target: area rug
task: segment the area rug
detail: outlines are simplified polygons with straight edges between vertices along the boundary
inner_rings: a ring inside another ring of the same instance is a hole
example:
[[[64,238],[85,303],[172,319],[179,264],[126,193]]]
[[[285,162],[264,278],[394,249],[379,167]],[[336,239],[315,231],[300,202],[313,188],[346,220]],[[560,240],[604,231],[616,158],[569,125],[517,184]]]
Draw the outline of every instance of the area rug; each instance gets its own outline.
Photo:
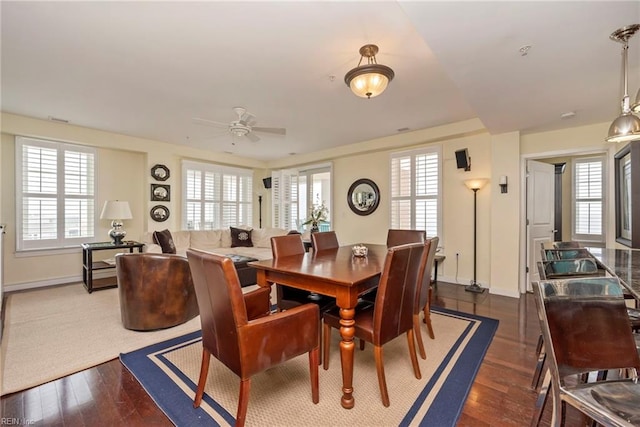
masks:
[[[177,327],[151,332],[139,332],[128,330],[122,326],[118,293],[117,289],[106,289],[87,293],[81,283],[8,294],[5,309],[5,324],[2,340],[0,359],[1,394],[3,395],[36,386],[91,367],[118,357],[120,353],[134,350],[200,329],[199,316]]]
[[[337,426],[341,425],[398,426],[426,425],[443,427],[455,426],[477,372],[498,325],[498,320],[437,308],[432,310],[432,321],[436,336],[435,340],[430,339],[423,328],[423,338],[427,352],[427,360],[419,359],[422,380],[416,379],[412,369],[405,337],[399,337],[384,346],[384,359],[387,383],[391,404],[387,409],[383,406],[380,397],[372,348],[369,344],[364,351],[356,350],[354,365],[354,389],[355,407],[350,410],[343,409],[340,404],[342,382],[339,351],[339,335],[335,330],[332,336],[332,349],[329,370],[320,369],[320,402],[314,406],[311,400],[308,360],[306,354],[253,377],[247,417],[247,426]],[[199,373],[202,348],[200,330],[199,331],[120,356],[122,363],[129,369],[172,422],[178,426],[220,425],[227,426],[234,424],[239,392],[239,378],[212,356],[204,400],[200,408],[194,410],[192,403]]]

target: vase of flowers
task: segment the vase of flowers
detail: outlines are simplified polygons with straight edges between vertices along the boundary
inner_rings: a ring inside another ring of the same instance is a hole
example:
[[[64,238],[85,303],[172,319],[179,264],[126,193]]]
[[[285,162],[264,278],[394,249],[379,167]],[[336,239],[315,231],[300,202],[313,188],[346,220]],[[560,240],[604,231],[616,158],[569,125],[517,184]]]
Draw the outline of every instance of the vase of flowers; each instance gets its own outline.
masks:
[[[307,225],[311,224],[310,232],[318,232],[320,223],[326,222],[328,215],[328,209],[323,203],[319,205],[313,205],[310,211],[309,217],[307,219],[302,225]]]

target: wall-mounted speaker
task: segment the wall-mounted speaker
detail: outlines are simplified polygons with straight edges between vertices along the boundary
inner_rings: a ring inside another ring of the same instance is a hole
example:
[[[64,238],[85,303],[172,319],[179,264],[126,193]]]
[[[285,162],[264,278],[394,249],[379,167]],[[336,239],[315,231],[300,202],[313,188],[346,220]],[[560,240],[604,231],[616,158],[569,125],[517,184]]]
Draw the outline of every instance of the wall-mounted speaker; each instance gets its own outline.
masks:
[[[271,189],[272,185],[272,178],[270,177],[263,179],[263,182],[265,189]]]
[[[462,169],[466,171],[470,171],[470,170],[471,163],[467,148],[455,151],[456,160],[457,164],[457,168]]]

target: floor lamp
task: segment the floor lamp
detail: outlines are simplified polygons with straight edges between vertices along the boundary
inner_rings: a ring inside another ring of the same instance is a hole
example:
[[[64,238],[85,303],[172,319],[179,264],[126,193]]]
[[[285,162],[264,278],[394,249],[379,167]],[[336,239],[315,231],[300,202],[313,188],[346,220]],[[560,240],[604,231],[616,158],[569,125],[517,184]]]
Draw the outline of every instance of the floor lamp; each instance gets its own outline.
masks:
[[[259,228],[262,228],[262,195],[258,195],[259,207]]]
[[[476,254],[477,246],[477,193],[488,181],[488,179],[480,178],[467,180],[465,181],[465,185],[474,192],[474,212],[473,243],[474,247],[473,254],[473,279],[470,284],[465,289],[465,291],[479,293],[485,292],[485,289],[479,286],[476,279],[476,270],[477,258]]]

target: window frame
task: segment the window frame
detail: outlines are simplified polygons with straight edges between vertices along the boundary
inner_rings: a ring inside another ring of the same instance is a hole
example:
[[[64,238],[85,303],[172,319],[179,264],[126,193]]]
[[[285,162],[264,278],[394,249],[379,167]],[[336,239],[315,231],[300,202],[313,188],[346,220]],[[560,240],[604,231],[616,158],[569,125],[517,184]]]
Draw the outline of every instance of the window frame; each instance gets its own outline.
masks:
[[[253,226],[253,188],[254,170],[250,169],[226,166],[210,163],[182,160],[182,218],[181,222],[183,230],[212,230],[240,226]],[[192,171],[200,172],[204,178],[207,173],[220,174],[220,179],[213,182],[214,188],[212,192],[221,198],[207,199],[205,189],[206,181],[202,178],[200,184],[200,199],[189,198],[189,179],[188,174]],[[200,224],[204,224],[204,228],[195,228],[190,224],[189,203],[200,202]],[[237,180],[236,187],[236,199],[224,200],[224,188],[225,177],[230,177]],[[235,203],[235,221],[225,220],[225,208],[227,209]],[[207,203],[213,206],[211,222],[206,216]],[[206,226],[210,221],[211,227]]]
[[[79,247],[83,243],[94,238],[97,227],[96,184],[98,158],[97,149],[93,147],[70,143],[24,136],[15,136],[15,173],[16,209],[16,252],[25,252],[48,250],[59,250]],[[25,182],[24,169],[24,147],[37,147],[56,151],[56,173],[55,192],[25,192],[23,186]],[[27,240],[23,238],[24,222],[24,200],[29,197],[36,197],[56,200],[55,238],[45,239]],[[84,188],[84,193],[70,193],[67,186],[66,163],[65,152],[88,154],[91,165],[85,170],[87,179],[79,180]],[[85,218],[85,225],[87,232],[76,237],[65,237],[65,231],[70,219],[65,209],[67,199],[82,200],[88,201],[82,212]]]
[[[429,238],[437,236],[443,241],[442,214],[442,188],[443,184],[442,175],[443,174],[442,167],[443,163],[442,152],[442,148],[439,144],[407,151],[391,152],[389,160],[389,190],[390,194],[389,201],[389,228],[401,228],[394,220],[394,201],[402,200],[406,200],[410,201],[410,224],[409,229],[425,229]],[[428,155],[437,154],[437,194],[434,196],[420,196],[416,195],[416,171],[415,160],[417,156]],[[393,178],[393,165],[394,159],[402,158],[409,157],[411,161],[410,195],[394,195]],[[417,200],[435,200],[437,204],[436,213],[437,217],[435,222],[436,232],[433,236],[425,227],[419,227],[416,222],[416,210],[415,208]]]
[[[571,239],[574,241],[587,242],[602,244],[606,243],[606,223],[607,191],[607,163],[605,153],[599,155],[587,156],[572,159],[572,167],[571,186],[572,190],[571,197]],[[577,165],[581,163],[592,163],[596,161],[601,165],[601,190],[601,198],[584,198],[578,199],[577,194],[577,176],[578,170]],[[600,226],[601,234],[586,234],[577,232],[577,204],[581,202],[587,202],[589,201],[599,201],[601,206],[601,222]]]

